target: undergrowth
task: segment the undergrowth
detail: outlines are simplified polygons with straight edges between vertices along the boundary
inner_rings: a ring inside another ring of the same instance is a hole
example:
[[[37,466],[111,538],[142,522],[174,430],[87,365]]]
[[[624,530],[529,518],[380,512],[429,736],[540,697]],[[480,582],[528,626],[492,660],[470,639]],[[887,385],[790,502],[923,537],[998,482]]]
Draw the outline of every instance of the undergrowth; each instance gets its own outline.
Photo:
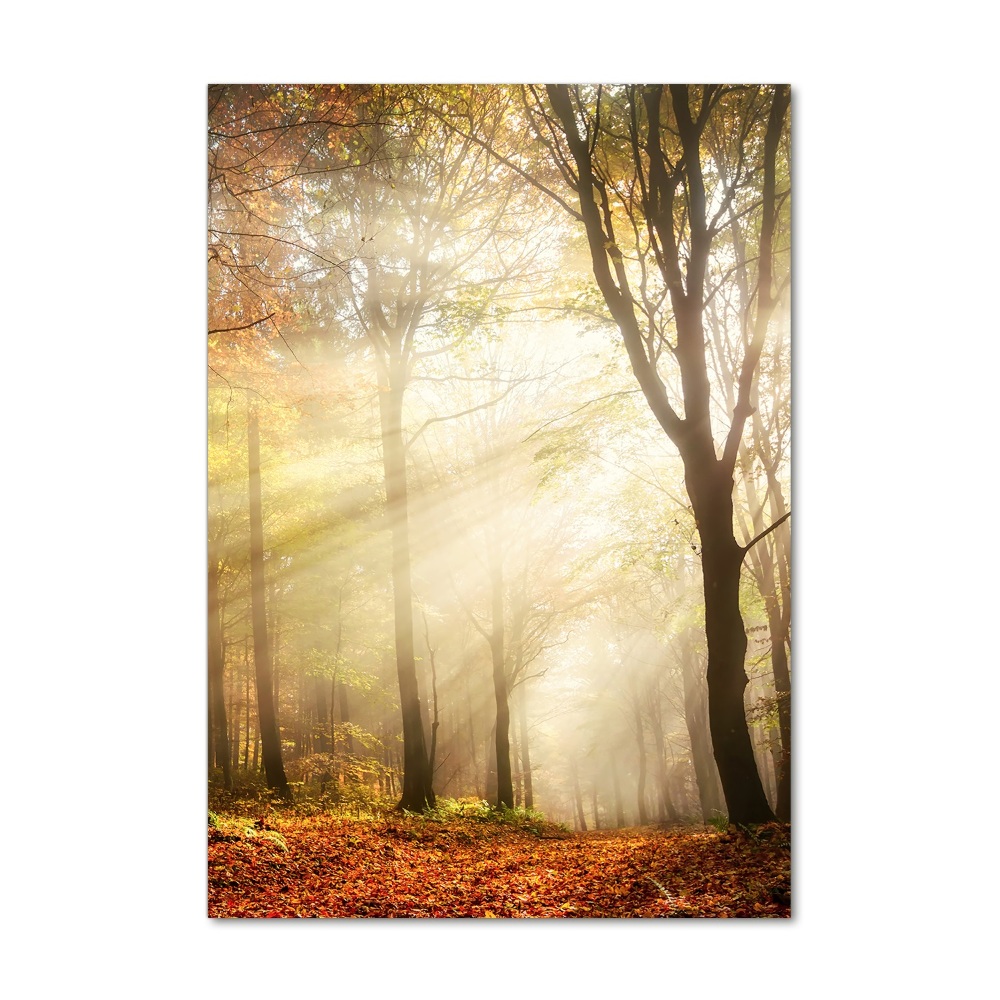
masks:
[[[422,814],[399,809],[396,800],[381,796],[363,785],[346,793],[342,785],[336,794],[311,792],[299,783],[291,783],[292,797],[291,801],[260,783],[248,782],[230,792],[210,787],[208,825],[217,837],[259,835],[262,829],[266,831],[268,818],[328,817],[377,824],[403,817],[418,825],[475,823],[521,831],[542,837],[569,833],[566,825],[550,822],[537,810],[520,807],[511,808],[493,805],[480,798],[437,798],[435,806]]]

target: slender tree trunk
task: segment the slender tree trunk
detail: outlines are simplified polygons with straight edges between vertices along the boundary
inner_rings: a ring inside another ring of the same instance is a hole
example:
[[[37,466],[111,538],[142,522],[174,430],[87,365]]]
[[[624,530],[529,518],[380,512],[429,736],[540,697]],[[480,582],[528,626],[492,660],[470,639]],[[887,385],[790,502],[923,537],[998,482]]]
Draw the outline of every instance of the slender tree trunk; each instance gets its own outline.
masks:
[[[583,805],[582,795],[577,768],[575,761],[571,766],[571,773],[574,802],[577,816],[577,825],[579,830],[583,832],[587,832],[587,825]]]
[[[492,622],[490,640],[496,708],[496,724],[495,731],[497,778],[497,805],[512,808],[514,804],[509,742],[510,720],[504,654],[504,613],[502,569],[499,562],[499,554],[494,551],[491,555]]]
[[[404,366],[400,363],[395,366],[393,376],[379,394],[387,515],[391,527],[393,596],[397,678],[399,684],[404,746],[403,788],[399,808],[422,813],[435,803],[424,731],[415,661],[413,631],[413,603],[408,525],[408,505],[405,456],[402,434],[402,414]]]
[[[601,828],[598,799],[598,791],[596,778],[592,784],[592,810],[594,818],[594,830],[600,830]]]
[[[616,827],[620,829],[626,825],[616,756],[612,755],[611,762],[616,821]]]
[[[516,807],[520,807],[522,803],[522,773],[519,761],[519,752],[516,726],[512,727],[510,740],[511,750],[511,761],[513,785],[514,801]]]
[[[431,736],[430,748],[428,758],[428,771],[432,782],[435,771],[435,766],[439,725],[439,711],[435,651],[430,645],[429,628],[427,622],[426,615],[424,615],[425,636],[430,660],[431,672],[432,705]]]
[[[278,790],[286,798],[291,797],[283,765],[279,733],[274,704],[271,662],[266,623],[264,558],[260,472],[259,431],[257,415],[251,411],[248,426],[250,536],[251,602],[259,726],[262,743],[265,772],[268,786]]]
[[[681,658],[684,698],[685,721],[689,736],[700,806],[704,823],[709,822],[714,814],[724,812],[717,772],[709,737],[704,683],[697,673],[695,652],[692,647],[690,633],[682,638]]]
[[[646,825],[649,821],[646,805],[645,796],[646,768],[646,749],[638,698],[634,703],[634,721],[638,752],[638,766],[637,802],[640,825]]]
[[[483,799],[482,787],[479,783],[481,774],[478,762],[477,745],[475,735],[475,729],[471,695],[468,686],[468,676],[466,672],[466,695],[468,718],[468,735],[469,749],[475,794],[477,799]]]
[[[210,705],[214,724],[214,741],[215,759],[222,768],[224,787],[227,792],[232,792],[233,784],[225,701],[224,678],[224,656],[221,613],[218,583],[219,562],[214,543],[209,544],[208,585],[208,654]]]
[[[493,803],[497,802],[498,788],[496,765],[497,758],[496,747],[496,732],[495,723],[491,730],[487,748],[486,763],[485,797],[487,802]]]
[[[781,766],[777,776],[777,793],[776,816],[787,823],[791,821],[791,704],[790,675],[787,651],[791,612],[787,581],[787,558],[783,546],[783,535],[775,538],[775,550],[779,563],[779,580],[785,599],[779,602],[776,594],[774,603],[768,612],[772,649],[771,658],[778,708],[779,730],[781,740],[782,756]],[[782,532],[787,529],[784,525],[777,531]]]
[[[231,738],[230,754],[233,767],[238,766],[240,741],[240,719],[235,700],[235,692],[239,682],[239,667],[237,661],[231,672],[229,691],[228,718],[233,719],[233,730]]]
[[[350,708],[348,688],[342,679],[339,684],[340,717],[341,723],[350,723]],[[345,727],[344,734],[348,754],[354,755],[355,751],[353,739],[349,729]]]
[[[777,787],[775,811],[777,818],[790,822],[791,800],[790,761],[791,757],[790,680],[788,657],[788,643],[790,623],[789,576],[786,542],[788,527],[782,524],[768,539],[762,541],[749,552],[749,563],[765,605],[771,648],[771,664],[778,710],[780,746],[774,760]],[[771,523],[776,523],[788,513],[775,470],[776,461],[764,459]],[[745,473],[746,492],[754,535],[764,530],[764,512],[749,476]],[[753,422],[758,441],[765,435],[759,415],[755,412]],[[751,463],[751,457],[746,455],[743,462],[745,468]],[[779,580],[775,584],[775,570]]]
[[[328,729],[331,713],[328,713],[325,678],[319,676],[315,676],[312,684],[315,703],[316,720],[315,729],[315,740],[318,753],[325,753],[329,752]]]
[[[670,793],[666,756],[665,741],[659,700],[659,691],[657,687],[651,714],[654,739],[656,743],[656,757],[658,792],[658,813],[660,822],[668,821],[676,821],[680,818]]]
[[[280,673],[280,660],[281,638],[280,623],[278,611],[278,598],[279,590],[278,581],[275,577],[271,582],[267,608],[268,612],[268,631],[271,638],[269,645],[271,658],[272,688],[276,719],[281,717],[279,691]]]
[[[245,735],[245,741],[243,751],[243,763],[242,767],[245,772],[249,770],[249,760],[251,736],[251,683],[249,667],[247,664],[247,669],[245,675],[245,698],[244,703],[246,716]]]
[[[519,719],[521,763],[522,769],[524,793],[524,802],[525,808],[530,810],[534,807],[533,798],[532,776],[529,747],[529,739],[527,715],[527,702],[526,683],[522,682],[519,688],[519,695],[517,699]]]

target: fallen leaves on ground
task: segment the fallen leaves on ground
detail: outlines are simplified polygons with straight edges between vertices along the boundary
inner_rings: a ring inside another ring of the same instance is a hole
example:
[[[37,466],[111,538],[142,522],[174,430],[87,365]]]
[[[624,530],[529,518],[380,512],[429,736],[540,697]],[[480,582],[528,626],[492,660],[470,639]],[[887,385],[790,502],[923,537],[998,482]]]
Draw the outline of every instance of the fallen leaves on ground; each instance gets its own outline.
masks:
[[[790,916],[790,870],[789,827],[776,824],[725,832],[697,827],[653,828],[567,833],[551,826],[528,829],[471,820],[436,822],[408,815],[372,821],[323,816],[274,816],[248,824],[231,823],[209,829],[209,916],[220,917],[785,917]]]

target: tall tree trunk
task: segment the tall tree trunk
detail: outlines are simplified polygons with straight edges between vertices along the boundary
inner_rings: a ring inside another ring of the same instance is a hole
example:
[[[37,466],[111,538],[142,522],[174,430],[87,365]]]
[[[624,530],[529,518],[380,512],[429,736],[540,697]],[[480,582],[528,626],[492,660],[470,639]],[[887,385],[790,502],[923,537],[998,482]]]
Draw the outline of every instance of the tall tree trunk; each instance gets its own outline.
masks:
[[[775,551],[778,562],[780,587],[783,599],[774,601],[778,606],[768,610],[772,647],[771,659],[778,707],[779,729],[782,751],[782,760],[777,779],[777,795],[776,814],[779,819],[789,823],[791,819],[791,706],[790,676],[787,650],[791,618],[791,604],[789,595],[787,550],[784,545],[786,526],[782,526],[775,534]]]
[[[517,700],[519,718],[521,762],[523,779],[524,795],[524,801],[525,809],[533,809],[533,798],[532,775],[530,758],[527,713],[527,704],[526,683],[522,682],[519,688],[519,696]]]
[[[279,590],[278,581],[276,577],[270,581],[270,592],[267,600],[269,643],[273,695],[276,719],[281,717],[279,691],[280,673],[280,658],[281,640],[280,621],[278,611],[278,598]]]
[[[492,619],[490,641],[496,709],[496,722],[495,733],[497,776],[497,805],[512,808],[514,804],[509,742],[510,720],[504,654],[504,620],[503,579],[498,552],[492,551],[491,559]]]
[[[286,799],[291,796],[282,760],[280,739],[274,704],[271,662],[266,622],[264,556],[260,471],[259,430],[257,414],[251,411],[248,426],[250,541],[251,604],[259,725],[266,779],[269,788],[277,789]]]
[[[435,651],[430,644],[429,628],[425,614],[423,614],[425,637],[429,656],[431,671],[432,713],[430,726],[431,732],[430,748],[428,758],[428,771],[432,782],[435,771],[435,766],[439,725],[439,710]]]
[[[404,748],[403,788],[399,808],[422,813],[435,803],[424,731],[415,661],[413,631],[413,600],[411,574],[405,453],[402,435],[402,414],[404,365],[399,363],[394,366],[393,376],[379,394],[387,516],[391,527],[393,599],[397,678],[399,686]]]
[[[496,749],[496,729],[494,724],[490,733],[487,749],[486,762],[485,797],[487,802],[493,803],[497,801],[498,787],[496,765],[497,758]]]
[[[571,774],[574,803],[577,816],[577,826],[580,831],[587,832],[588,827],[586,822],[583,804],[581,788],[578,775],[577,767],[575,761],[571,765]]]
[[[646,806],[645,795],[646,769],[646,749],[638,698],[636,697],[633,704],[634,712],[634,721],[638,752],[638,766],[637,805],[640,825],[646,825],[649,820]]]
[[[511,750],[511,761],[514,797],[514,802],[516,807],[520,807],[522,803],[522,773],[519,761],[518,732],[516,727],[512,727],[510,740]]]
[[[622,337],[634,374],[654,416],[679,451],[685,470],[685,482],[701,538],[708,649],[709,716],[714,751],[731,821],[751,824],[773,819],[757,770],[744,711],[746,637],[739,604],[740,569],[744,553],[734,536],[732,498],[736,449],[750,411],[748,399],[774,302],[771,289],[776,153],[788,104],[787,88],[776,88],[763,145],[763,218],[759,244],[757,310],[754,338],[746,350],[740,377],[738,400],[720,459],[713,437],[703,318],[706,276],[715,231],[708,223],[706,194],[701,164],[701,141],[717,88],[702,90],[702,109],[693,116],[688,86],[672,84],[668,91],[682,152],[680,162],[671,165],[663,154],[661,117],[667,92],[660,85],[631,90],[634,168],[643,178],[640,190],[644,223],[660,242],[658,260],[674,314],[676,345],[673,350],[680,376],[684,417],[674,409],[640,326],[622,255],[616,244],[606,184],[595,176],[591,136],[580,133],[580,121],[565,85],[546,87],[576,168],[581,220],[586,230],[595,279]],[[690,238],[683,265],[674,226],[674,199],[682,180]],[[638,122],[645,114],[645,152],[640,154]]]
[[[251,734],[251,681],[248,663],[245,673],[245,693],[244,704],[246,717],[245,734],[245,739],[243,751],[243,771],[249,771],[249,761]]]
[[[338,686],[339,691],[340,713],[340,719],[342,723],[350,723],[350,709],[348,687],[342,679]],[[348,753],[353,756],[355,752],[354,742],[351,734],[349,728],[345,727],[344,732],[344,737],[346,744]],[[331,730],[332,728],[332,712],[331,714]]]
[[[239,667],[237,661],[231,673],[229,689],[228,717],[233,720],[233,729],[231,737],[231,761],[234,766],[238,766],[240,741],[240,718],[235,699],[235,692],[239,682]]]
[[[318,753],[329,753],[328,728],[332,712],[332,704],[329,713],[327,707],[325,678],[317,676],[312,679],[312,683],[317,721],[315,728],[315,738]]]
[[[601,830],[601,828],[598,799],[598,790],[596,778],[592,784],[592,810],[594,818],[594,830]]]
[[[616,823],[616,828],[623,828],[626,824],[617,763],[617,757],[613,754],[611,759],[612,767],[612,776],[615,807]]]
[[[210,703],[214,728],[214,741],[215,759],[222,769],[224,787],[227,792],[232,792],[233,784],[225,701],[224,678],[224,656],[221,611],[218,585],[219,561],[214,542],[209,543],[208,588],[208,655]]]
[[[663,729],[661,711],[659,703],[659,690],[657,685],[655,689],[655,700],[652,706],[651,717],[654,737],[656,744],[656,756],[658,795],[658,817],[661,823],[667,820],[676,821],[680,818],[670,792],[666,756],[665,738]]]
[[[697,661],[690,632],[681,638],[681,660],[683,684],[685,723],[688,731],[701,811],[704,822],[709,822],[714,814],[724,812],[718,776],[709,738],[704,682],[697,674]]]
[[[466,696],[468,719],[468,737],[469,749],[476,799],[483,799],[482,788],[480,781],[480,769],[478,765],[478,757],[471,693],[468,686],[468,673],[466,670],[465,674],[466,682]]]
[[[750,567],[765,605],[771,648],[771,664],[778,710],[780,746],[775,761],[777,790],[775,811],[777,818],[790,822],[791,802],[791,733],[790,712],[791,706],[788,649],[791,608],[790,604],[789,565],[787,544],[788,526],[781,524],[767,540],[763,540],[748,553]],[[788,514],[776,472],[777,460],[772,456],[762,456],[758,453],[766,474],[771,523],[776,525]],[[749,475],[744,472],[745,488],[754,537],[764,530],[764,511]],[[753,418],[755,434],[759,441],[766,435],[759,414],[755,411]],[[751,465],[754,455],[742,454],[744,469]]]
[[[744,552],[733,533],[732,477],[712,467],[708,475],[704,472],[705,460],[702,456],[695,462],[685,460],[686,476],[702,543],[702,565],[704,584],[708,669],[709,721],[715,757],[731,821],[739,823],[766,822],[774,818],[764,793],[754,756],[745,711],[744,694],[748,679],[745,669],[747,641],[739,603],[739,586]],[[725,476],[728,485],[714,482],[720,475]],[[714,446],[710,443],[714,462]]]

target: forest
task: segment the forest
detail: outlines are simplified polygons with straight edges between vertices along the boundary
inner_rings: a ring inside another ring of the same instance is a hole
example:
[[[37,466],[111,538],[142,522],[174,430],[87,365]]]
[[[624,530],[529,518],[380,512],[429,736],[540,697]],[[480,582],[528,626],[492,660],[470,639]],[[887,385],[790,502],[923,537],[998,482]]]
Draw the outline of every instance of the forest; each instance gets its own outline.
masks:
[[[208,913],[212,916],[642,916],[784,917],[790,916],[791,762],[791,288],[790,87],[783,85],[260,85],[208,87],[207,414]]]

